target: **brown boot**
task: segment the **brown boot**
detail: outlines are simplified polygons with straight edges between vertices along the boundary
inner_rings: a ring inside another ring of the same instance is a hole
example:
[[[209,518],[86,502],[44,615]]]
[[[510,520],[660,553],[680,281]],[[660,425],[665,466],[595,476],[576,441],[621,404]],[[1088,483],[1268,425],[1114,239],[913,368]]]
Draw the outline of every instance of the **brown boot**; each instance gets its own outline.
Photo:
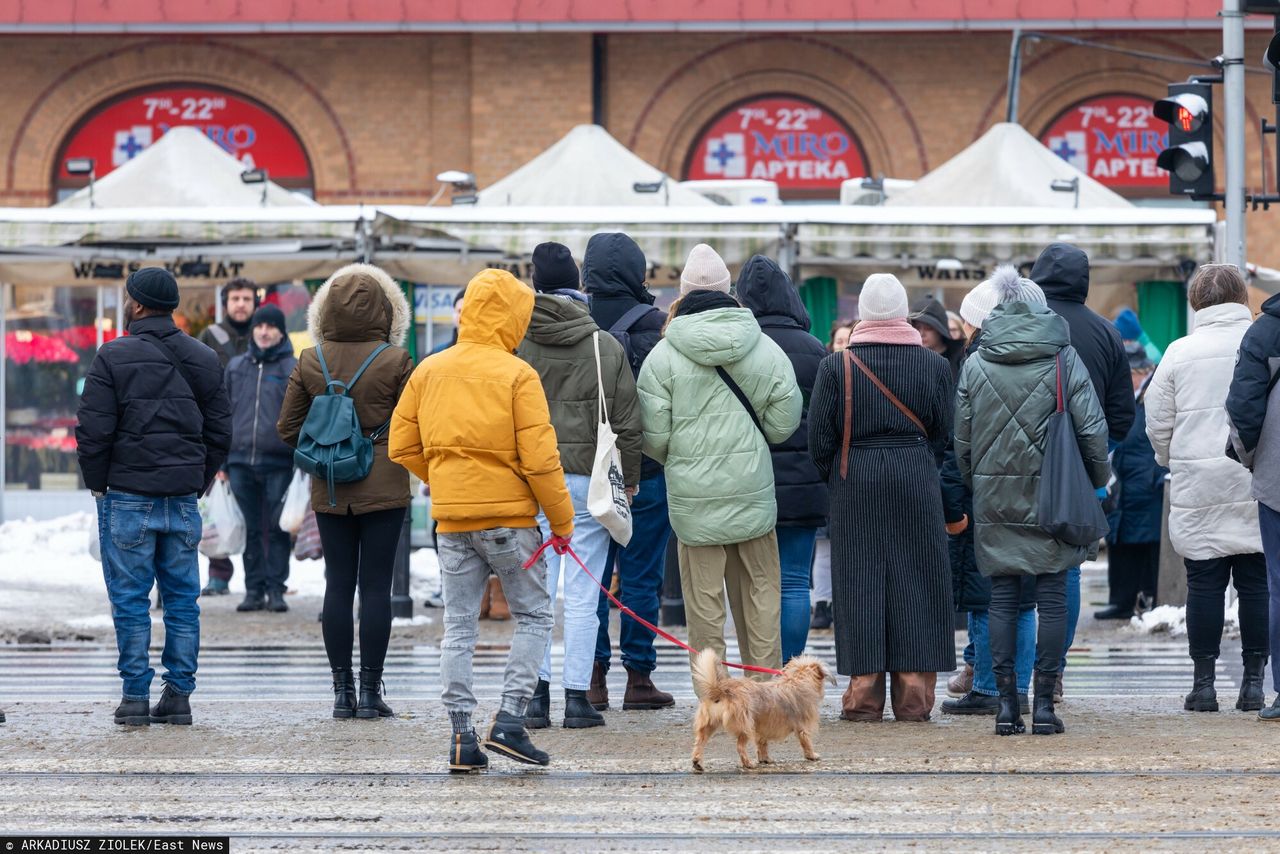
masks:
[[[609,709],[609,701],[606,677],[607,671],[598,660],[593,665],[590,686],[587,692],[588,702],[598,711],[603,711]]]
[[[892,672],[890,676],[890,694],[895,720],[923,722],[929,720],[934,703],[937,673],[933,672]]]
[[[670,707],[674,705],[674,699],[671,694],[658,690],[654,685],[648,673],[644,673],[626,667],[628,679],[623,704],[623,710],[652,710]]]
[[[842,711],[841,718],[849,721],[877,722],[883,719],[885,700],[885,673],[872,673],[851,676],[846,690],[842,698]]]
[[[479,619],[484,620],[489,619],[491,605],[490,598],[491,584],[487,582],[483,593],[480,608]],[[489,582],[496,580],[490,577]]]
[[[509,620],[511,616],[508,604],[503,591],[500,580],[496,577],[491,577],[488,582],[489,604],[489,619],[495,621],[504,621]]]
[[[950,677],[947,683],[947,692],[950,697],[957,698],[961,698],[972,691],[974,672],[972,665],[966,664],[962,670]]]

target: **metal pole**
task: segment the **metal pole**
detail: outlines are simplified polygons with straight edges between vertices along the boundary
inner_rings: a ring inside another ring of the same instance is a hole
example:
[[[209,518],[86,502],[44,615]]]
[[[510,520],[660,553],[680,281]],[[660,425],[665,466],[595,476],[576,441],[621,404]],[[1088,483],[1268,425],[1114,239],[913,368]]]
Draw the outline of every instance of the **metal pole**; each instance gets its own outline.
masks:
[[[7,487],[6,465],[7,461],[7,403],[6,396],[7,374],[7,306],[9,287],[8,283],[0,283],[0,523],[6,522],[5,505],[5,494]]]
[[[1223,20],[1223,72],[1225,108],[1225,148],[1226,172],[1225,183],[1226,261],[1244,271],[1246,260],[1244,217],[1245,213],[1245,167],[1246,147],[1245,132],[1244,13],[1241,8],[1241,0],[1224,0],[1222,16]]]
[[[1023,35],[1020,28],[1015,28],[1013,32],[1007,86],[1007,108],[1005,121],[1011,123],[1017,123],[1018,119],[1022,45]]]
[[[410,553],[412,508],[410,506],[406,511],[399,539],[393,571],[391,603],[392,617],[397,618],[411,618],[413,614],[413,601],[410,595]]]

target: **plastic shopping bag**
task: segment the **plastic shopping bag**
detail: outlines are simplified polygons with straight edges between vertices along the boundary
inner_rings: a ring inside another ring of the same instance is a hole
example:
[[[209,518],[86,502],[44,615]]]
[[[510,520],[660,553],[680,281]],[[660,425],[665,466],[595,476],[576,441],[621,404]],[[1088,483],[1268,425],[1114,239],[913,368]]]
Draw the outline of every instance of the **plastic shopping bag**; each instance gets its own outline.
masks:
[[[303,524],[306,514],[310,510],[311,492],[311,477],[300,470],[295,470],[290,484],[285,494],[282,502],[279,525],[282,530],[292,534],[297,534]]]
[[[314,560],[323,558],[323,553],[315,512],[308,508],[305,513],[304,520],[298,531],[294,547],[293,557],[298,560]]]
[[[246,536],[245,520],[228,483],[220,479],[215,481],[208,495],[200,499],[199,506],[203,528],[199,551],[209,557],[223,557],[241,553],[244,549]]]

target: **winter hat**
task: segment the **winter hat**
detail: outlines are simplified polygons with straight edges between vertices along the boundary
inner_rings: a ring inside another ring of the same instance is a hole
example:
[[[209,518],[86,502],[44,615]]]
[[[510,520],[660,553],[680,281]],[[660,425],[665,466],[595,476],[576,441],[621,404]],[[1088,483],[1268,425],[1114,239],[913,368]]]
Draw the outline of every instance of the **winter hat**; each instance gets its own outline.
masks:
[[[1131,371],[1149,371],[1154,369],[1155,365],[1148,355],[1144,346],[1136,340],[1125,340],[1124,347],[1128,364]]]
[[[981,329],[987,317],[998,303],[998,297],[990,279],[984,281],[974,288],[963,298],[959,312],[963,320],[969,325]]]
[[[272,304],[265,304],[257,309],[252,316],[250,323],[252,329],[266,322],[276,327],[287,337],[287,331],[285,315],[280,308]]]
[[[906,291],[895,275],[884,273],[876,273],[868,276],[863,285],[858,301],[860,319],[866,321],[905,319],[908,315],[908,301]]]
[[[129,275],[126,281],[126,291],[137,303],[148,308],[171,312],[179,306],[179,291],[176,279],[168,270],[158,267],[146,267],[135,271]]]
[[[1031,304],[1046,305],[1046,297],[1040,286],[1030,279],[1022,277],[1012,265],[1002,265],[996,269],[992,276],[985,284],[990,284],[996,295],[998,304],[1017,302]]]
[[[946,309],[938,300],[931,296],[925,296],[914,304],[910,318],[913,324],[920,323],[928,325],[938,333],[944,342],[952,341]]]
[[[549,292],[562,289],[576,290],[580,283],[579,270],[568,247],[554,242],[545,242],[536,246],[532,255],[533,272],[532,279],[534,290],[541,292]]]
[[[730,273],[722,258],[710,246],[700,243],[691,250],[681,274],[680,285],[680,292],[682,296],[694,290],[710,290],[728,293],[730,289]]]

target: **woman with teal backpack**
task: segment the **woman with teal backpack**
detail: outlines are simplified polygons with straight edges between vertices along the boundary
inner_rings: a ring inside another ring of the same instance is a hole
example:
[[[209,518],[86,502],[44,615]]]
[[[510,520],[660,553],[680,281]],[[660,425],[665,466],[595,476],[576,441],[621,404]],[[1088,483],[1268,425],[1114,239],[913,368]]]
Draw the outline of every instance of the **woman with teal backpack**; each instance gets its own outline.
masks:
[[[317,293],[308,313],[308,331],[317,346],[303,351],[290,378],[278,425],[281,438],[296,449],[295,463],[313,474],[312,502],[326,559],[326,588],[322,619],[324,640],[333,675],[335,695],[334,718],[378,718],[393,714],[381,697],[382,671],[391,630],[391,581],[394,558],[410,496],[407,470],[388,459],[386,425],[415,365],[403,345],[410,321],[409,305],[398,285],[383,270],[368,264],[353,264],[336,271]],[[354,595],[358,586],[361,598],[360,644],[361,666],[358,698],[352,668]],[[317,429],[324,413],[346,417],[345,431]],[[350,397],[353,407],[332,399],[338,394]]]

